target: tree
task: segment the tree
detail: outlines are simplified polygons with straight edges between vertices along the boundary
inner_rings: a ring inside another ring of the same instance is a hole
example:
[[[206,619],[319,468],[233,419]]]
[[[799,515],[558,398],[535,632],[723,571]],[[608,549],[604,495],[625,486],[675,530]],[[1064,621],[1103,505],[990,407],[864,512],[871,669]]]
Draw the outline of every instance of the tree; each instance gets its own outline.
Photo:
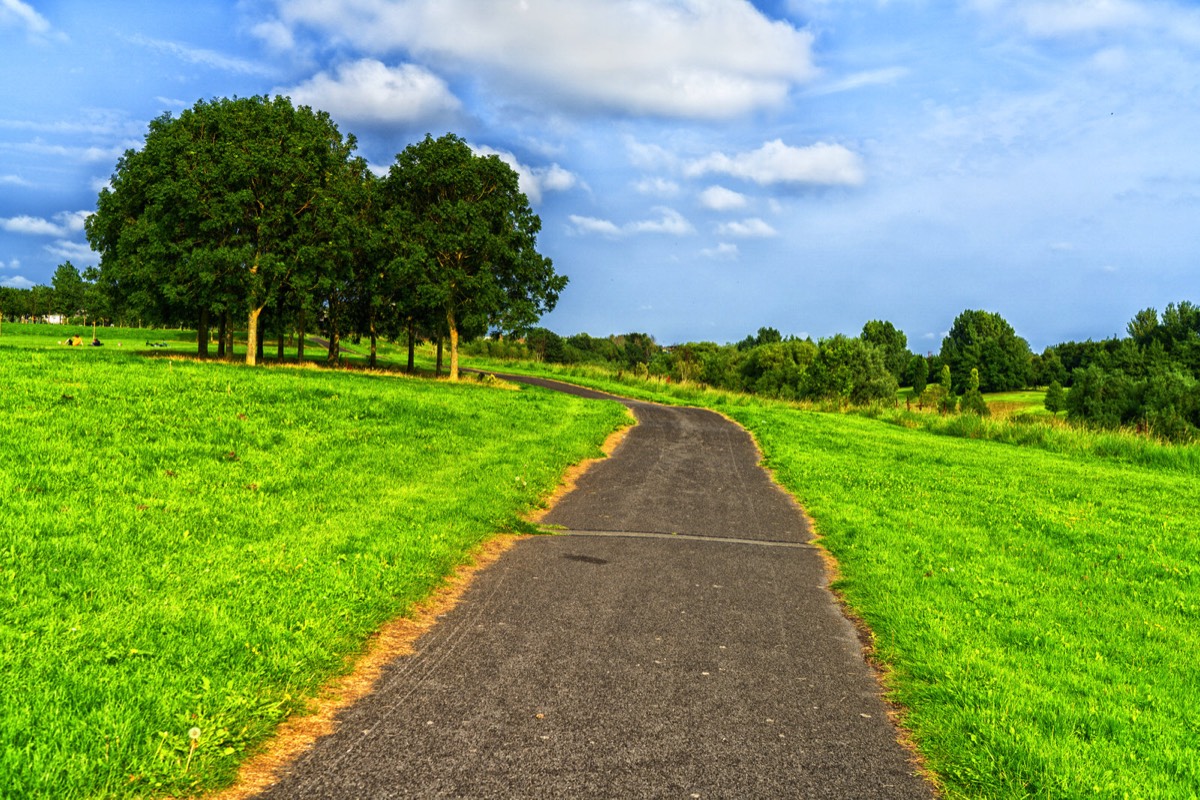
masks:
[[[85,308],[85,295],[86,287],[78,270],[69,260],[58,266],[52,278],[52,284],[54,291],[53,310],[67,318],[79,315]]]
[[[972,369],[970,376],[967,390],[962,397],[960,403],[960,408],[963,412],[976,414],[982,416],[990,415],[990,410],[980,391],[980,377],[977,369]]]
[[[1044,401],[1044,407],[1055,415],[1066,407],[1066,395],[1062,386],[1056,379],[1049,386],[1046,393]]]
[[[555,274],[551,260],[536,252],[536,238],[542,223],[519,188],[517,173],[496,156],[476,156],[460,137],[449,133],[436,140],[429,136],[399,153],[384,183],[394,205],[394,225],[405,234],[403,257],[411,272],[419,277],[416,288],[424,300],[442,310],[449,331],[451,350],[450,379],[458,378],[458,345],[461,326],[471,323],[508,331],[527,329],[554,306],[568,278]]]
[[[350,161],[355,145],[353,137],[343,138],[327,114],[293,106],[286,97],[203,100],[176,118],[167,113],[152,122],[141,151],[128,150],[118,163],[110,188],[102,190],[95,213],[86,225],[89,241],[100,254],[103,283],[117,299],[140,303],[199,320],[203,350],[210,312],[246,314],[248,342],[246,362],[256,364],[260,314],[294,283],[300,270],[322,268],[336,243],[328,237],[329,210],[348,172],[361,168]]]
[[[873,320],[866,323],[863,328],[861,338],[864,342],[877,347],[882,351],[885,365],[898,382],[904,380],[911,354],[908,349],[906,335],[890,322]]]
[[[954,411],[956,407],[956,400],[953,390],[953,381],[951,367],[947,364],[943,364],[941,372],[939,386],[939,390],[937,398],[938,409],[943,415]]]
[[[804,394],[815,399],[823,398],[846,399],[855,404],[865,404],[878,401],[895,401],[898,384],[886,367],[879,349],[867,344],[860,339],[837,335],[819,342],[816,354],[806,372]]]
[[[1023,388],[1030,383],[1032,354],[1028,345],[999,314],[978,310],[969,310],[961,313],[955,320],[947,337],[943,340],[941,354],[944,362],[951,367],[955,381],[964,386],[968,381],[971,368],[979,369],[981,391],[988,392],[1010,391]]]
[[[923,357],[918,355],[913,355],[910,359],[904,374],[904,381],[911,387],[914,394],[918,396],[924,391],[928,381],[929,367],[927,360]]]

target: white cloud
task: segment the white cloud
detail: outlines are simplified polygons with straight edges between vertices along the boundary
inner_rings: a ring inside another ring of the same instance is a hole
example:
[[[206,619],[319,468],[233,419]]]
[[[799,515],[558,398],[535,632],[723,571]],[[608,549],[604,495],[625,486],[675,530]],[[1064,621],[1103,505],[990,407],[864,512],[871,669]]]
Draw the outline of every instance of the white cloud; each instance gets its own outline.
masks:
[[[90,248],[89,244],[62,240],[58,240],[52,244],[45,247],[46,251],[61,259],[93,264],[98,261],[98,254]]]
[[[14,276],[0,281],[0,286],[11,288],[24,289],[32,288],[35,283],[22,276]]]
[[[726,211],[744,208],[748,202],[746,197],[742,194],[717,185],[713,185],[704,190],[700,195],[700,201],[703,206],[713,211]]]
[[[188,64],[211,68],[230,73],[250,75],[265,75],[271,71],[262,64],[201,48],[197,48],[171,41],[161,40],[136,34],[126,38],[130,43],[166,54]]]
[[[708,248],[701,251],[702,256],[716,260],[735,260],[739,257],[740,253],[739,249],[736,244],[728,243],[718,243],[715,248]]]
[[[448,68],[469,70],[514,91],[571,108],[684,118],[723,119],[785,102],[791,87],[816,75],[812,60],[813,35],[784,21],[770,19],[745,0],[579,0],[517,4],[468,0],[277,0],[281,20],[288,25],[314,28],[341,42],[379,54],[405,51]]]
[[[30,182],[16,175],[4,175],[0,177],[0,185],[10,186],[27,187],[33,186]]]
[[[648,177],[635,182],[633,185],[634,190],[641,194],[664,197],[669,197],[677,195],[680,191],[680,187],[676,182],[659,177]]]
[[[596,234],[616,237],[621,235],[621,229],[611,221],[597,218],[578,215],[569,215],[569,220],[575,227],[576,232],[584,234]]]
[[[658,233],[676,236],[683,236],[693,233],[695,229],[678,211],[665,207],[657,207],[653,210],[659,214],[658,218],[631,223],[625,227],[632,233]]]
[[[759,218],[751,218],[741,221],[728,222],[720,224],[717,229],[718,235],[748,238],[766,238],[778,235],[777,231],[765,221]]]
[[[38,36],[43,36],[51,31],[51,24],[31,6],[21,0],[0,0],[0,27],[15,26],[23,27],[28,33]]]
[[[5,269],[9,270],[14,271],[20,268],[20,260],[14,259],[6,264],[0,260],[0,269]]]
[[[566,191],[580,184],[579,177],[555,163],[545,167],[531,167],[520,162],[513,153],[484,146],[471,145],[472,150],[479,155],[494,155],[507,164],[518,174],[521,189],[526,195],[532,205],[540,204],[546,191]]]
[[[63,237],[84,231],[84,222],[91,212],[87,211],[77,211],[73,212],[60,212],[54,216],[54,221],[28,216],[20,216],[9,218],[0,218],[0,228],[8,232],[27,235],[42,235],[58,237]]]
[[[449,118],[461,110],[461,104],[443,80],[424,68],[411,64],[389,67],[377,60],[365,59],[339,65],[333,74],[323,71],[292,89],[276,89],[276,93],[288,95],[297,105],[306,105],[329,112],[335,118],[362,123],[382,125],[406,125]]]
[[[635,221],[619,226],[608,220],[570,214],[569,219],[578,234],[597,234],[612,237],[619,237],[637,234],[662,234],[676,236],[686,236],[695,232],[694,226],[676,210],[665,207],[655,207],[654,211],[658,214],[657,218]]]
[[[784,184],[807,184],[859,186],[866,180],[860,157],[841,145],[820,143],[806,147],[792,147],[776,139],[753,151],[736,154],[732,156],[717,152],[686,165],[685,173],[693,177],[714,173],[750,180],[761,185]]]
[[[278,20],[272,19],[257,24],[251,30],[251,34],[262,41],[272,50],[276,52],[290,52],[296,47],[296,40],[290,28]]]

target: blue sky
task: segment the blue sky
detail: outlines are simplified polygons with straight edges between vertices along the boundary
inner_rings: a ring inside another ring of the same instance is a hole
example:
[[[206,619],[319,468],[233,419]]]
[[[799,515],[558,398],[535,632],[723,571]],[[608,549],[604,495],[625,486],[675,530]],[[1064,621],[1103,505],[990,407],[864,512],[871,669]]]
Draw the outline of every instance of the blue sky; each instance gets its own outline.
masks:
[[[139,146],[149,120],[205,98],[280,93],[329,112],[381,172],[409,142],[450,131],[513,164],[544,226],[538,246],[571,281],[546,326],[564,334],[647,331],[664,343],[692,340],[735,341],[765,325],[796,335],[856,334],[868,319],[890,319],[918,352],[935,351],[956,314],[970,307],[999,312],[1037,349],[1061,341],[1118,335],[1137,310],[1200,297],[1200,10],[1193,3],[1149,0],[409,0],[197,0],[192,3],[0,0],[0,285],[48,283],[58,263],[93,264],[81,226],[124,149]]]

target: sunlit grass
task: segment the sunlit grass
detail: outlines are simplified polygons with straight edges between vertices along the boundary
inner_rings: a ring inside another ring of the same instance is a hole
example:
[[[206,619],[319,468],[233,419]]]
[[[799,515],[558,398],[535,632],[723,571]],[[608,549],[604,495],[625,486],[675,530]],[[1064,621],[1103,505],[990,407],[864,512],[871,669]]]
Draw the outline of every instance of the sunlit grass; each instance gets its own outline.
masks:
[[[7,326],[0,341],[0,741],[0,796],[61,798],[185,794],[227,781],[241,758],[332,675],[342,671],[371,631],[428,594],[477,544],[498,531],[522,528],[519,518],[553,488],[568,465],[597,454],[600,441],[626,419],[621,408],[537,390],[501,391],[473,381],[459,384],[355,372],[243,366],[131,355],[123,348],[12,347]]]
[[[754,434],[779,481],[795,495],[813,519],[824,546],[837,558],[842,578],[835,587],[874,633],[878,659],[888,667],[891,697],[908,709],[905,722],[949,798],[1073,797],[1192,798],[1200,795],[1200,662],[1200,454],[1200,446],[1170,446],[1128,433],[1086,431],[1056,421],[910,413],[901,408],[827,414],[802,406],[608,374],[591,367],[558,370],[542,365],[510,365],[645,399],[706,405],[734,418]],[[1033,393],[1022,393],[999,402],[1033,403]]]

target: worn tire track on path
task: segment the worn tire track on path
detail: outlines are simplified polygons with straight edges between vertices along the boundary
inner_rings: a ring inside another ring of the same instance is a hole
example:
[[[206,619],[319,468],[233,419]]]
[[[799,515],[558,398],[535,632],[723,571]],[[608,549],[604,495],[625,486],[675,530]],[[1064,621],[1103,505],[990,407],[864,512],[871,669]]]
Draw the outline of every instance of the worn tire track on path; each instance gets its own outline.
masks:
[[[928,798],[934,796],[899,741],[856,634],[828,589],[825,569],[801,511],[759,465],[759,453],[744,429],[712,412],[623,400],[639,421],[610,458],[591,467],[542,520],[567,534],[526,538],[478,575],[457,606],[416,642],[416,653],[392,661],[372,693],[340,714],[338,731],[316,742],[262,798],[594,797],[601,798]],[[553,381],[505,376],[586,397],[615,398]]]

